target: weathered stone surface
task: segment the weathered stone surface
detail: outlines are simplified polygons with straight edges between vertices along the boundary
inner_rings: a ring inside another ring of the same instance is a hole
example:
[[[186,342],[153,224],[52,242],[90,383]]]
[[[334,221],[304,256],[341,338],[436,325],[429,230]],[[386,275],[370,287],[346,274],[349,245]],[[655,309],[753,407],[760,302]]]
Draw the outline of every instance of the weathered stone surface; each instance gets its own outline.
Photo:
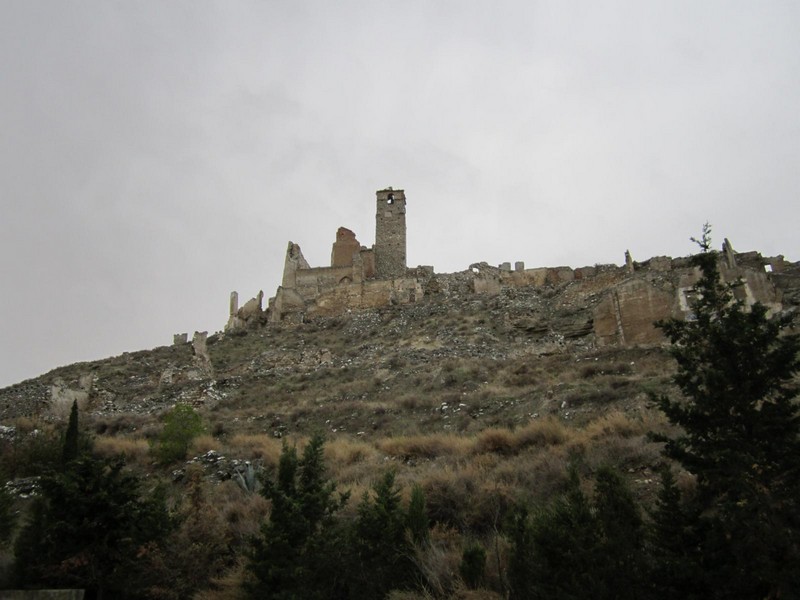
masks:
[[[213,368],[207,345],[207,340],[208,334],[205,330],[204,332],[195,332],[192,341],[192,347],[194,356],[193,361],[196,370],[189,372],[189,378],[195,380],[213,377]]]
[[[297,244],[289,243],[282,286],[269,302],[269,322],[300,322],[316,316],[328,316],[398,304],[417,303],[427,296],[460,296],[464,293],[491,298],[516,290],[535,289],[562,290],[577,312],[566,321],[555,319],[548,328],[554,340],[593,335],[597,345],[661,343],[664,338],[653,322],[670,316],[683,317],[691,312],[691,294],[699,274],[689,258],[654,257],[642,263],[634,262],[630,252],[625,250],[625,266],[599,264],[575,269],[567,266],[526,269],[523,261],[505,262],[495,267],[484,262],[472,264],[464,273],[435,274],[432,267],[408,269],[406,263],[405,195],[403,191],[388,188],[377,192],[376,223],[376,243],[372,250],[360,246],[353,231],[343,227],[338,230],[330,267],[309,267]],[[720,256],[721,272],[726,282],[741,281],[736,293],[748,304],[759,301],[775,312],[782,309],[781,298],[785,296],[796,305],[800,305],[800,292],[795,292],[800,272],[791,270],[783,258],[765,259],[758,253],[736,253],[726,239]],[[768,263],[774,273],[782,273],[780,291],[763,268]],[[541,331],[541,320],[534,325],[522,327],[526,331]]]
[[[77,402],[80,409],[85,409],[91,393],[93,381],[93,375],[90,373],[79,376],[76,388],[68,385],[60,378],[55,379],[50,387],[50,410],[51,414],[61,417],[68,415],[71,409],[73,402]]]
[[[657,288],[645,279],[633,279],[619,284],[607,293],[605,298],[596,308],[593,315],[594,331],[598,345],[619,344],[623,345],[656,343],[662,340],[662,333],[653,325],[656,320],[670,317],[674,313],[675,294]]]
[[[340,227],[337,232],[335,241],[332,248],[331,263],[331,267],[349,267],[353,265],[354,256],[360,252],[361,246],[357,239],[354,232],[344,227]]]
[[[299,245],[290,241],[288,244],[285,261],[282,285],[284,287],[291,288],[295,287],[295,275],[297,270],[311,268],[303,255]]]
[[[173,345],[179,345],[186,344],[188,341],[188,334],[186,333],[178,333],[173,335]]]
[[[376,274],[377,278],[391,278],[404,276],[407,266],[406,257],[406,198],[403,190],[395,190],[388,188],[375,192],[377,196],[375,246],[374,245]]]

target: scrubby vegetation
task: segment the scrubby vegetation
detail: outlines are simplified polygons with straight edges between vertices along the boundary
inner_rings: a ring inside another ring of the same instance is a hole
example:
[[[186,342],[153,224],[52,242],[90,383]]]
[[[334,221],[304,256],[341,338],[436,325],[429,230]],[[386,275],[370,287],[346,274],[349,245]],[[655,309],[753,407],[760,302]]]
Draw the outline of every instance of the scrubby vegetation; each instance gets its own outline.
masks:
[[[798,547],[798,340],[760,306],[745,310],[730,288],[719,283],[714,255],[704,251],[695,259],[703,271],[693,320],[662,323],[673,349],[554,346],[546,352],[532,353],[523,334],[507,326],[506,311],[524,311],[524,305],[487,300],[393,308],[282,328],[257,329],[208,339],[215,379],[198,379],[186,348],[161,349],[95,364],[93,373],[105,386],[68,420],[41,414],[16,417],[11,434],[1,436],[0,470],[13,483],[0,498],[0,533],[9,541],[0,557],[4,587],[77,586],[100,598],[387,598],[402,600],[437,598],[790,598],[800,589]],[[66,381],[75,376],[65,367],[56,373]]]

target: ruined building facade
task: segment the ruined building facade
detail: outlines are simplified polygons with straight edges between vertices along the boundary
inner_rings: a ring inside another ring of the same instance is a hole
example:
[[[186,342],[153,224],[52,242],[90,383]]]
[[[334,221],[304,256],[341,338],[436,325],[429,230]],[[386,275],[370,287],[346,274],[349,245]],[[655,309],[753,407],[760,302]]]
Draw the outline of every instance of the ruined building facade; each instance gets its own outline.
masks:
[[[287,247],[281,284],[263,315],[245,311],[232,303],[227,329],[234,329],[254,320],[266,320],[270,322],[299,322],[315,316],[329,316],[349,310],[375,308],[392,304],[415,302],[423,296],[419,280],[407,269],[406,228],[406,199],[404,191],[387,188],[376,192],[376,226],[375,243],[371,248],[361,245],[354,232],[344,227],[338,229],[332,248],[330,266],[312,267],[306,260],[299,245],[290,241]],[[252,300],[245,307],[253,308]]]
[[[429,300],[445,302],[452,297],[512,295],[516,292],[550,297],[557,291],[561,308],[525,308],[522,315],[507,315],[507,327],[515,327],[531,335],[545,335],[553,339],[579,338],[597,346],[661,343],[663,336],[653,323],[660,319],[689,317],[692,289],[701,275],[688,258],[655,257],[639,263],[626,250],[624,266],[598,265],[578,268],[562,267],[525,268],[524,262],[504,263],[496,267],[481,262],[460,273],[436,274],[432,267],[408,268],[406,248],[406,197],[404,191],[387,188],[376,192],[376,219],[375,244],[369,248],[360,244],[353,231],[340,226],[332,247],[330,266],[312,267],[306,261],[298,244],[288,242],[282,283],[264,311],[261,294],[239,309],[237,296],[232,293],[228,331],[257,322],[292,323],[354,311]],[[800,304],[800,263],[790,263],[781,256],[767,259],[756,252],[736,253],[727,239],[718,255],[723,280],[740,283],[735,292],[748,305],[759,301],[775,313],[787,310],[797,312]]]

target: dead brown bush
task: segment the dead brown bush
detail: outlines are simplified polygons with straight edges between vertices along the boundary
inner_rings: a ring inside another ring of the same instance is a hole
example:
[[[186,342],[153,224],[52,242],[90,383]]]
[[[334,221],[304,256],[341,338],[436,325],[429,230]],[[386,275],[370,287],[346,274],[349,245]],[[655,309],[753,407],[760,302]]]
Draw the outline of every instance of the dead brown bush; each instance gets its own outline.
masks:
[[[446,456],[460,456],[465,454],[471,444],[470,440],[458,436],[447,434],[430,434],[432,435],[402,436],[382,439],[378,441],[377,445],[380,450],[388,455],[406,460],[411,459],[431,459]]]

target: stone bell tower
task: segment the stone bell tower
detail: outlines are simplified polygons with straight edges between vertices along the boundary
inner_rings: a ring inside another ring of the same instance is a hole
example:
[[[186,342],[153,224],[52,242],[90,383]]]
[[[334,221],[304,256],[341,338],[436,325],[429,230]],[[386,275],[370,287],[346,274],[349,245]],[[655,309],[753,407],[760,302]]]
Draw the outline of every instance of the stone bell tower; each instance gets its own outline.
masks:
[[[386,189],[377,191],[376,228],[376,233],[374,249],[376,270],[376,277],[381,278],[392,278],[404,276],[407,267],[406,260],[406,199],[403,190],[394,190],[390,187]]]

